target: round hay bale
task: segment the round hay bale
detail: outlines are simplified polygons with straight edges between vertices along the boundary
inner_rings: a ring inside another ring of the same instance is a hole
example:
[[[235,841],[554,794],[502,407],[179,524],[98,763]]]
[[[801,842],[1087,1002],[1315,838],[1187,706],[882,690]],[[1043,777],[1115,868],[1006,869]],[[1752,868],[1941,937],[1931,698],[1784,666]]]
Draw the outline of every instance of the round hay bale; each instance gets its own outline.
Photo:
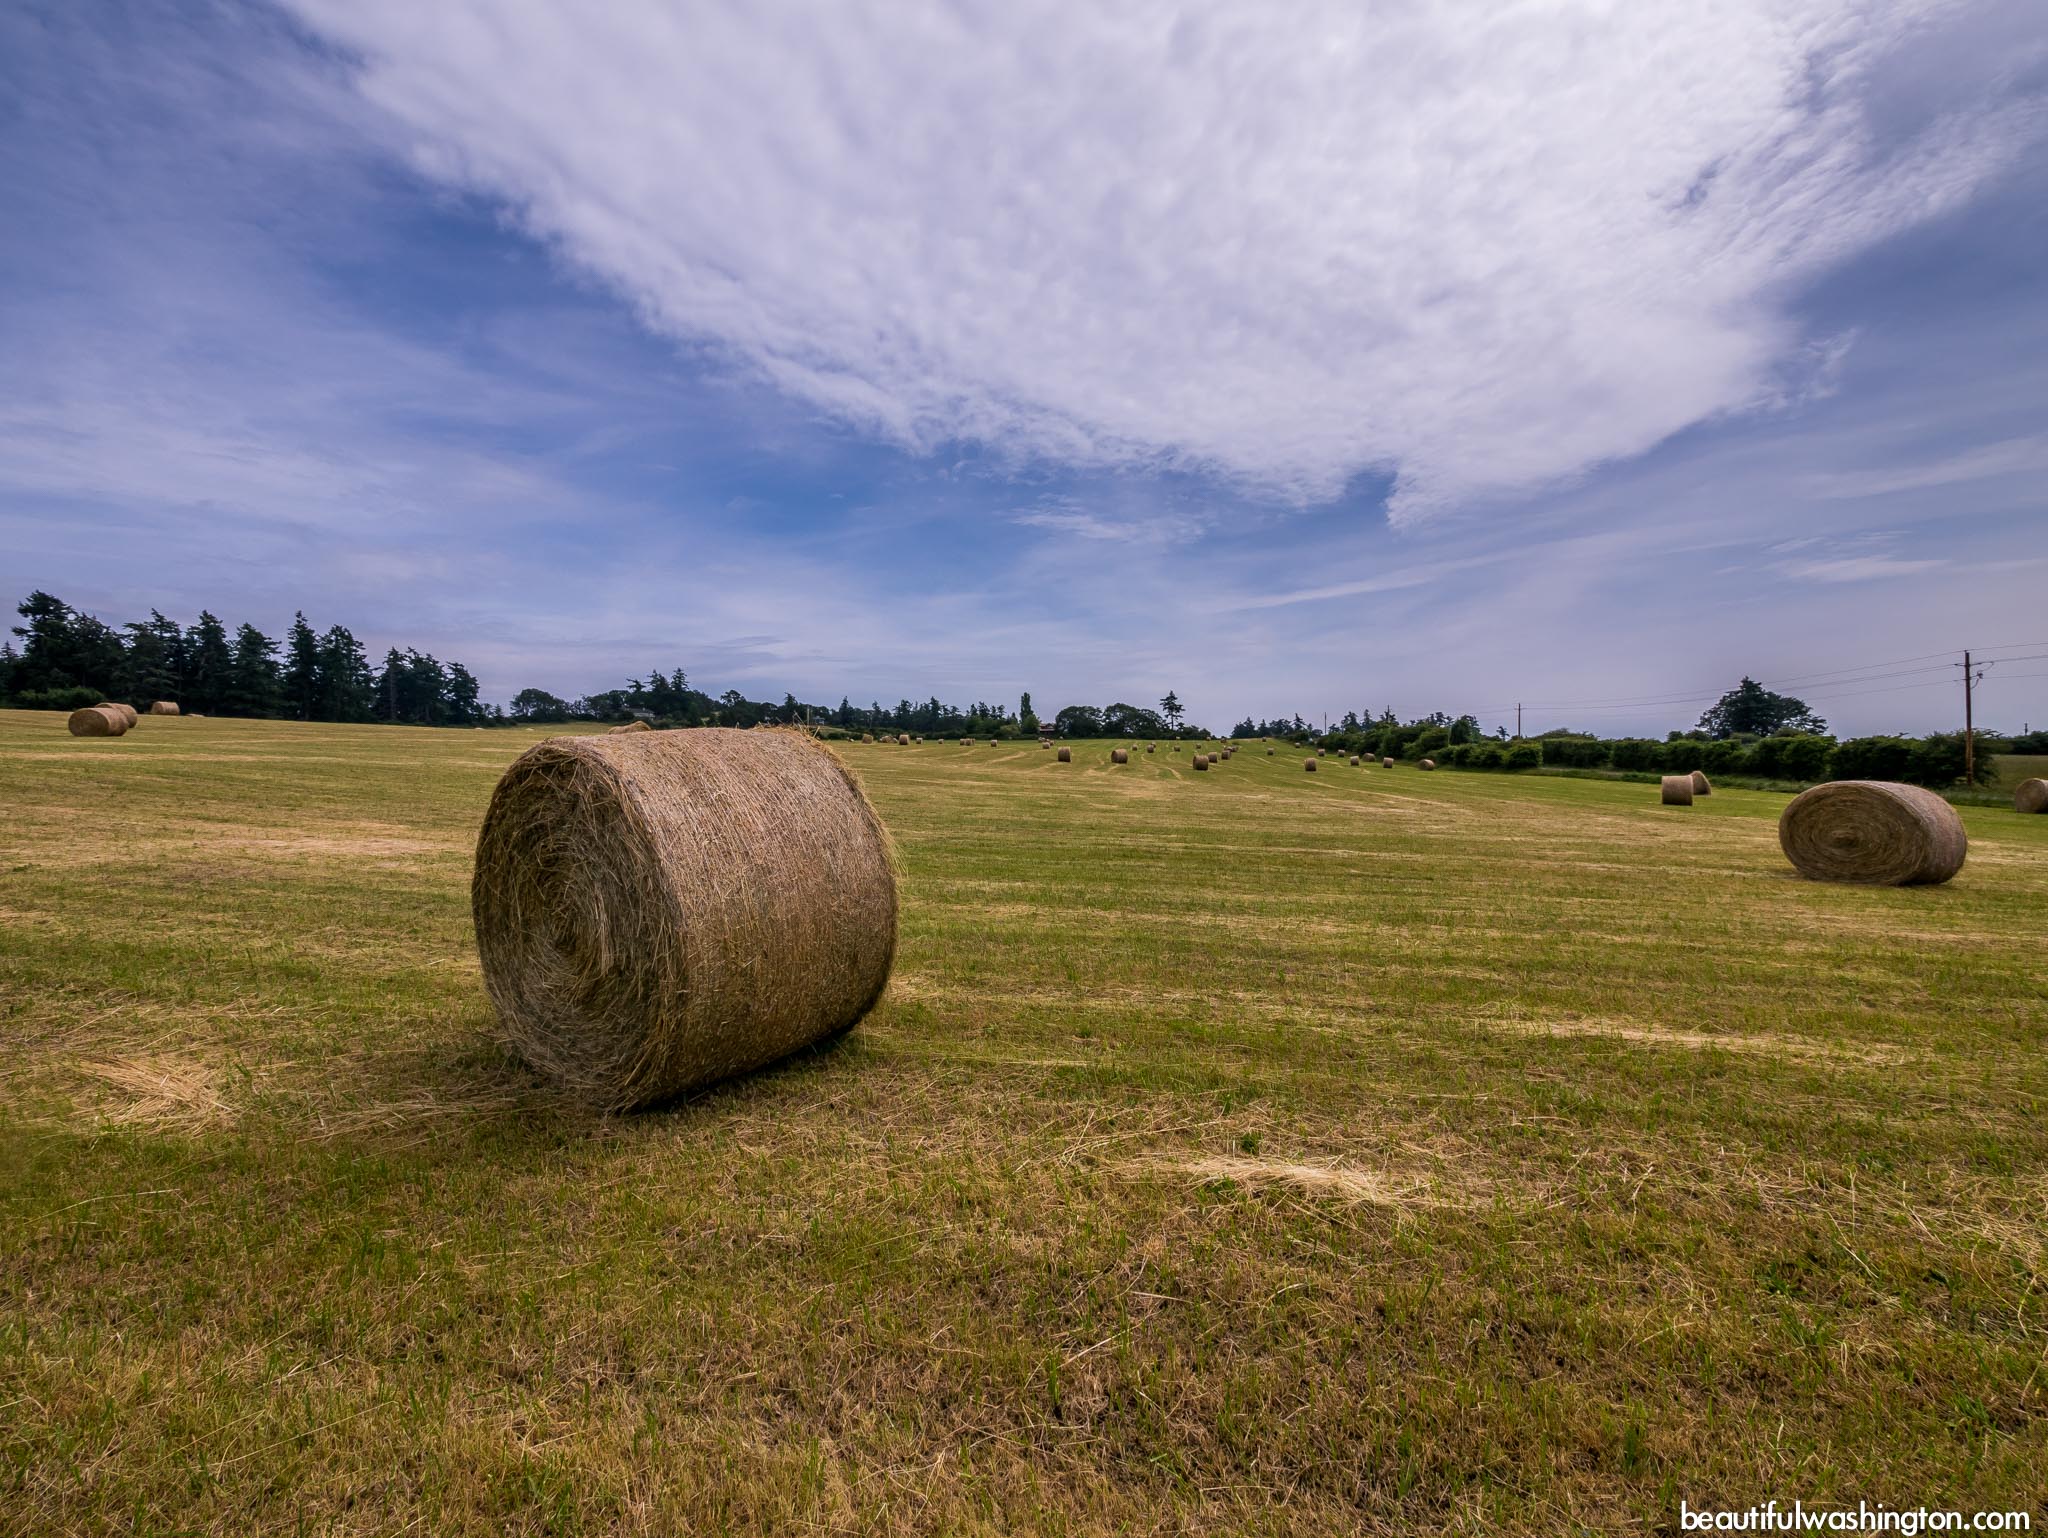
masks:
[[[1193,770],[1206,772],[1210,766],[1207,755],[1196,754],[1192,759]]]
[[[1121,748],[1116,748],[1111,751],[1110,759],[1113,765],[1124,765],[1129,763],[1129,753],[1127,749]]]
[[[2048,779],[2032,778],[2024,781],[2016,788],[2014,798],[2015,809],[2022,813],[2035,814],[2048,813]]]
[[[1058,748],[1056,757],[1058,762],[1067,763],[1072,761],[1072,751],[1069,746],[1063,745]]]
[[[1317,768],[1317,760],[1314,758],[1305,759],[1304,766],[1306,772],[1316,772]]]
[[[1042,749],[1049,749],[1053,746],[1049,740],[1041,738],[1041,745]]]
[[[879,999],[889,977],[896,939],[897,894],[890,840],[857,782],[830,751],[800,732],[705,728],[613,745],[591,736],[550,738],[518,758],[497,785],[480,833],[471,895],[484,981],[509,1043],[531,1066],[578,1098],[612,1111],[645,1105],[766,1064],[851,1026]]]
[[[1424,770],[1433,770],[1437,767],[1433,759],[1425,758],[1419,761],[1418,768]]]
[[[870,744],[874,742],[874,737],[872,733],[863,733],[860,740],[865,744]]]
[[[1147,754],[1152,754],[1156,752],[1156,746],[1148,743],[1145,750]]]
[[[1316,750],[1316,755],[1319,759],[1325,756],[1325,750],[1319,746]]]
[[[652,731],[650,725],[644,721],[636,720],[631,722],[608,728],[607,735],[627,734]]]
[[[1268,750],[1268,755],[1273,756],[1277,750],[1269,745]]]
[[[1695,770],[1690,775],[1693,793],[1696,797],[1710,795],[1712,791],[1711,783],[1703,771]]]
[[[146,713],[153,715],[166,716],[176,716],[181,713],[179,705],[173,701],[158,700],[150,704]]]
[[[117,737],[129,730],[126,718],[113,705],[96,705],[72,711],[68,719],[68,729],[71,735],[78,737]]]
[[[1383,757],[1381,763],[1383,768],[1390,769],[1395,766],[1395,760],[1391,757]]]
[[[998,746],[998,739],[992,735],[988,740],[988,745],[992,747]]]
[[[1689,774],[1664,775],[1661,780],[1661,805],[1691,806],[1694,799],[1692,779]]]
[[[110,709],[121,715],[127,728],[133,729],[139,722],[140,717],[136,709],[129,704],[103,701],[98,708]]]
[[[905,746],[911,745],[912,740],[910,734],[898,734],[897,741],[898,745]]]
[[[1892,885],[1933,884],[1947,881],[1963,867],[1967,851],[1967,836],[1957,810],[1934,792],[1913,785],[1868,781],[1837,781],[1814,786],[1793,799],[1781,814],[1779,833],[1782,850],[1799,873],[1807,879]]]
[[[1354,767],[1359,767],[1361,761],[1359,756],[1354,754],[1349,757],[1349,766]]]
[[[971,746],[971,739],[964,736],[959,739],[959,746]]]

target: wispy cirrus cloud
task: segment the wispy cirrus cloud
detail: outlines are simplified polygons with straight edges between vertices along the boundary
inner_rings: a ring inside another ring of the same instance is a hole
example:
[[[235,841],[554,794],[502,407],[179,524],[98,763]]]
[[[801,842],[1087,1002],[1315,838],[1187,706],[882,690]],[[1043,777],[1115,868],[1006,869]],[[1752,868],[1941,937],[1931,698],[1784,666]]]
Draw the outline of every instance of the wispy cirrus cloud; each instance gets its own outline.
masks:
[[[2039,110],[1975,87],[1891,122],[1874,105],[1893,60],[1979,7],[1952,0],[1738,0],[1712,7],[1561,0],[1523,7],[1305,5],[1279,26],[1264,4],[864,3],[793,12],[733,1],[682,8],[572,7],[552,0],[287,0],[294,15],[357,57],[357,86],[416,165],[438,180],[500,198],[570,262],[629,297],[650,323],[867,432],[919,451],[961,438],[1076,467],[1198,467],[1282,500],[1327,500],[1362,470],[1393,471],[1396,520],[1572,477],[1718,414],[1807,397],[1841,362],[1790,322],[1783,297],[1800,277],[1957,204],[2040,133]]]

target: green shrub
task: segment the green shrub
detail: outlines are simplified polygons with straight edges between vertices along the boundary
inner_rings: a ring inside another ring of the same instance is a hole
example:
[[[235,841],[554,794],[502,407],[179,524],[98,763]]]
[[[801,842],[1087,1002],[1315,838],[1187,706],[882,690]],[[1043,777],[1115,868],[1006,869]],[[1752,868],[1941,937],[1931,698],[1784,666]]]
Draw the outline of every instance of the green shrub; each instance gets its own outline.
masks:
[[[1615,768],[1625,770],[1653,771],[1663,768],[1666,744],[1642,739],[1620,739],[1610,744],[1610,760]]]
[[[1752,743],[1740,739],[1733,738],[1711,741],[1703,745],[1701,767],[1711,775],[1727,775],[1753,772]]]
[[[1829,778],[1836,746],[1832,738],[1808,734],[1775,735],[1759,740],[1750,752],[1751,772],[1765,777],[1803,782],[1815,782]]]
[[[1517,771],[1538,768],[1544,761],[1544,754],[1536,744],[1524,742],[1508,747],[1502,756],[1503,766],[1506,770]]]
[[[1504,756],[1501,748],[1495,743],[1473,743],[1455,750],[1463,755],[1462,761],[1466,766],[1478,769],[1498,770],[1502,767]]]
[[[1837,744],[1832,757],[1832,774],[1837,779],[1858,780],[1904,781],[1913,759],[1914,744],[1898,737],[1874,736],[1846,740]]]
[[[1702,768],[1705,760],[1704,744],[1700,741],[1685,737],[1675,737],[1666,744],[1664,751],[1664,769],[1676,773],[1688,773]]]
[[[1540,744],[1527,744],[1538,749],[1541,763],[1554,767],[1594,768],[1604,766],[1609,759],[1609,744],[1591,737],[1562,736],[1541,738]]]
[[[105,701],[109,696],[92,688],[77,686],[66,686],[47,690],[25,691],[13,697],[12,704],[17,708],[25,709],[73,711]]]

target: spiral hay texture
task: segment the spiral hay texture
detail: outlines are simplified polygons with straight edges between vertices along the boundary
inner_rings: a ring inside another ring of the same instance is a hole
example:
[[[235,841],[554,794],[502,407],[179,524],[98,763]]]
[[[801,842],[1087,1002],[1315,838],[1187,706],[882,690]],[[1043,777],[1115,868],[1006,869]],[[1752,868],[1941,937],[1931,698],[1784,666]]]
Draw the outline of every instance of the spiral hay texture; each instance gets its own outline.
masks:
[[[578,1098],[610,1111],[646,1105],[773,1061],[852,1025],[878,1000],[889,978],[896,938],[897,896],[890,841],[856,781],[830,752],[798,731],[703,728],[611,742],[605,735],[543,741],[514,762],[496,787],[479,838],[471,898],[485,983],[510,1044],[531,1066]]]
[[[77,737],[117,737],[126,733],[130,724],[117,707],[110,705],[97,705],[76,710],[69,715],[67,724],[70,734]]]
[[[1967,835],[1954,807],[1930,790],[1904,784],[1872,781],[1837,781],[1814,786],[1793,799],[1781,815],[1778,832],[1783,852],[1802,876],[1814,880],[1890,885],[1936,884],[1948,881],[1962,868],[1967,852]]]
[[[2014,804],[2017,811],[2030,814],[2048,813],[2048,779],[2032,778],[2022,782],[2015,790]]]
[[[1694,770],[1690,775],[1693,793],[1696,797],[1710,795],[1712,791],[1711,782],[1703,771]]]
[[[148,708],[148,714],[160,716],[176,716],[182,713],[177,702],[160,700],[152,703]]]
[[[1672,806],[1689,806],[1693,804],[1694,794],[1693,784],[1690,775],[1666,775],[1661,778],[1661,804]]]

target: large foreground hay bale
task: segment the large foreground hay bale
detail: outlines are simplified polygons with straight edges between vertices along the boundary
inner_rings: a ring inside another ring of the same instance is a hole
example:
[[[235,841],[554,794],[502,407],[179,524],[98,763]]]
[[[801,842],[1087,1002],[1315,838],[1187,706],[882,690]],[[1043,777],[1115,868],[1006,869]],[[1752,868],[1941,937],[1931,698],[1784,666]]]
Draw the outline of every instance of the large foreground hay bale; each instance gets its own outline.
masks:
[[[2048,813],[2048,779],[2032,778],[2022,782],[2015,790],[2014,804],[2017,811],[2031,814]]]
[[[651,726],[645,721],[636,720],[628,723],[613,726],[608,729],[607,735],[614,735],[647,732],[652,730]]]
[[[147,713],[152,715],[165,716],[176,716],[181,713],[178,703],[173,701],[158,700],[150,704]]]
[[[131,729],[138,725],[140,716],[133,706],[123,703],[102,701],[98,708],[110,709],[121,715],[127,728]]]
[[[1693,793],[1696,797],[1709,795],[1713,792],[1710,781],[1704,772],[1696,770],[1689,775],[1692,785]]]
[[[1964,865],[1968,840],[1957,810],[1937,794],[1919,787],[1888,782],[1840,781],[1814,786],[1793,799],[1780,816],[1780,846],[1799,873],[1808,879],[1893,885],[1930,884],[1948,881]]]
[[[1661,805],[1689,806],[1693,804],[1693,784],[1689,774],[1661,776]]]
[[[79,737],[117,737],[126,733],[129,728],[126,718],[113,705],[97,705],[72,711],[68,719],[68,729],[71,735]]]
[[[1116,748],[1111,751],[1111,762],[1115,765],[1124,765],[1129,763],[1129,753],[1127,749],[1121,748]]]
[[[510,1044],[528,1063],[579,1098],[609,1110],[644,1105],[768,1063],[854,1024],[883,993],[894,956],[898,898],[888,837],[857,783],[832,753],[800,732],[703,728],[614,743],[593,736],[550,738],[516,760],[496,787],[479,837],[472,893],[475,928],[487,988]]]
[[[1058,748],[1056,757],[1058,762],[1067,763],[1072,761],[1072,751],[1069,746],[1063,745]]]

